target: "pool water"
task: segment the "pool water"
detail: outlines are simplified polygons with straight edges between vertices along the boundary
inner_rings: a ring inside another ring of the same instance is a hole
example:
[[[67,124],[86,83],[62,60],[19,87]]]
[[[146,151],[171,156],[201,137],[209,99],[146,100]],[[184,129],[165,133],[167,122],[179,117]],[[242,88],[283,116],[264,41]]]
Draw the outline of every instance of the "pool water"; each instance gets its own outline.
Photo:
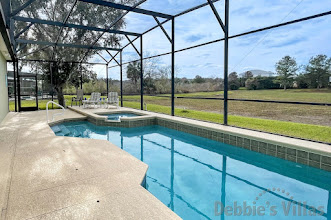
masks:
[[[108,118],[108,120],[113,120],[120,121],[120,118],[125,117],[135,117],[140,116],[142,115],[138,115],[133,113],[113,113],[115,114],[111,114],[101,115],[103,116],[107,116]]]
[[[159,126],[152,126],[133,128],[120,128],[96,126],[86,121],[64,123],[51,127],[56,135],[107,140],[149,165],[146,181],[146,188],[168,207],[184,219],[331,219],[331,172],[321,170],[233,146]],[[224,212],[219,211],[222,203],[225,207]]]

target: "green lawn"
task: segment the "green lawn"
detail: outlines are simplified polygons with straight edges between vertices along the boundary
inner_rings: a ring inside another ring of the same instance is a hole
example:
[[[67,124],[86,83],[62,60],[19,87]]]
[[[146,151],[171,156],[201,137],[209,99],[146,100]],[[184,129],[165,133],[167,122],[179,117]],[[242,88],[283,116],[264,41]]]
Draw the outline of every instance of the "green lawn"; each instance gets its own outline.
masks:
[[[46,103],[51,100],[46,99],[48,100],[38,100],[38,108],[41,110],[45,110],[46,108]],[[35,106],[35,100],[25,100],[23,101],[22,102],[22,106],[27,107],[31,107]],[[71,105],[71,101],[72,97],[75,97],[72,95],[66,95],[65,98],[67,107]],[[15,103],[11,101],[10,103],[9,101],[9,109],[10,111],[14,111],[15,109]],[[89,98],[91,96],[87,95],[83,97]],[[58,103],[58,100],[56,99],[55,98],[54,102]],[[52,108],[52,106],[50,103],[49,108]],[[60,108],[58,107],[54,105],[54,108]],[[102,98],[107,98],[104,96],[102,96]],[[76,104],[75,101],[74,104]]]
[[[331,143],[331,127],[305,124],[272,120],[264,119],[253,118],[238,116],[232,116],[230,115],[228,119],[228,124],[235,126],[247,128],[258,130],[290,136],[319,141]],[[191,118],[206,121],[221,123],[223,122],[223,115],[221,114],[206,112],[191,110],[186,110],[175,108],[175,115],[177,116]],[[164,113],[165,114],[170,114],[170,107],[150,104],[148,106],[148,111]],[[140,103],[136,102],[124,102],[124,106],[137,109],[140,109]]]
[[[233,115],[256,118],[276,120],[301,123],[327,126],[331,126],[331,106],[321,106],[268,103],[263,103],[236,101],[229,101],[228,108],[229,115]],[[276,100],[327,103],[331,103],[331,89],[294,89],[283,91],[285,90],[243,90],[229,91],[229,98],[248,99]],[[215,113],[223,113],[223,100],[209,100],[187,99],[175,99],[175,106],[178,108]],[[166,106],[171,106],[171,102],[169,97],[161,97],[145,96],[143,101],[149,105],[152,104]],[[204,92],[184,94],[176,94],[176,96],[195,97],[223,97],[223,91],[218,92]],[[137,95],[133,96],[124,96],[125,101],[140,102],[140,96]],[[163,96],[170,96],[169,93]]]
[[[289,105],[239,102],[229,101],[229,124],[235,126],[264,131],[302,138],[326,142],[331,143],[331,107],[323,106],[295,105]],[[230,91],[229,96],[233,98],[263,99],[274,100],[302,101],[313,102],[324,102],[331,103],[331,90],[315,90],[307,89],[305,90],[258,90],[252,91],[244,90]],[[175,113],[178,116],[219,123],[222,123],[222,117],[223,101],[216,100],[175,99],[176,106]],[[171,103],[169,98],[159,97],[145,96],[144,101],[147,105],[149,111],[170,114],[170,107]],[[133,96],[124,96],[124,103],[125,107],[140,109],[140,95]],[[201,93],[177,94],[177,96],[198,97],[222,97],[223,92],[199,92]],[[39,109],[46,109],[46,103],[50,100],[39,100]],[[24,106],[33,106],[36,101],[23,101]],[[65,96],[67,106],[71,104],[71,98],[74,96]],[[10,101],[10,110],[14,111],[14,103]],[[88,95],[83,97],[89,98]]]
[[[237,90],[228,92],[229,98],[244,99],[257,99],[270,100],[287,101],[310,102],[327,103],[331,103],[331,89],[319,89],[321,90],[313,89],[294,89],[284,90],[280,89],[258,90],[252,90],[241,89]],[[216,92],[204,92],[190,93],[176,94],[176,96],[187,97],[218,97],[223,98],[223,91],[218,91]],[[140,97],[138,94],[133,96],[124,96],[124,98],[139,99]],[[170,94],[163,94],[160,96],[170,96]]]

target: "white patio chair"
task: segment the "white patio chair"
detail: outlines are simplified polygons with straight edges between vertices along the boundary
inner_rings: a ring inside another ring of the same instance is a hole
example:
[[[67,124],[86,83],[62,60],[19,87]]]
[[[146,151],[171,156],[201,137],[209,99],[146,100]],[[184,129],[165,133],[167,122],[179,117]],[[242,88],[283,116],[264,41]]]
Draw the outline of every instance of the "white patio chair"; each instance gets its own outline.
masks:
[[[93,104],[94,106],[100,104],[100,100],[101,94],[99,93],[92,93],[90,98],[86,100],[83,100],[83,108],[85,108],[89,105]]]
[[[76,107],[77,105],[77,100],[79,104],[79,108],[81,104],[82,103],[84,94],[83,89],[77,89],[77,92],[76,97],[72,97],[71,106],[71,108],[74,101],[76,102]]]
[[[90,98],[83,100],[83,108],[86,108],[90,103],[91,105],[91,101],[95,99],[95,93],[91,93],[91,94]]]
[[[102,106],[101,105],[101,93],[96,93],[94,104],[94,108],[95,106],[96,105]]]
[[[118,93],[116,92],[109,92],[108,97],[106,101],[107,107],[108,109],[108,104],[115,104],[117,109],[118,107],[119,109],[119,102]]]

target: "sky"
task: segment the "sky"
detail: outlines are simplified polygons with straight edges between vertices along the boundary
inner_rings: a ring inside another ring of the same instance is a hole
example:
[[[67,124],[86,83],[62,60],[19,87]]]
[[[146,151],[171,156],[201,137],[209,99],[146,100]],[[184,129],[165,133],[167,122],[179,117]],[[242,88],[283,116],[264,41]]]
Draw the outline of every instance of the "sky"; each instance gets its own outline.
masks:
[[[229,39],[229,72],[235,71],[239,73],[249,70],[257,69],[275,72],[275,63],[288,54],[296,59],[299,66],[307,64],[310,58],[319,54],[325,54],[331,57],[331,14],[323,17],[236,38]],[[252,30],[324,12],[331,11],[331,0],[230,0],[229,36]],[[187,14],[175,18],[175,50],[181,49],[222,38],[224,34],[209,5]],[[204,77],[223,77],[223,62],[224,42],[215,43],[182,52],[176,53],[175,57],[176,77],[194,78],[197,74]],[[206,0],[148,0],[140,6],[141,8],[174,15],[188,9],[206,2]],[[171,51],[171,44],[159,27],[143,36],[143,44],[144,56],[154,55]],[[152,16],[144,15],[131,12],[126,16],[126,26],[123,30],[140,33],[145,31],[157,24]],[[139,58],[133,47],[129,45],[123,52],[123,62],[131,61]],[[159,67],[166,67],[171,65],[171,57],[167,55],[154,60]],[[106,67],[102,65],[96,65],[92,69],[101,77],[106,77]],[[120,79],[119,67],[109,68],[109,76],[114,79]],[[220,15],[224,22],[224,0],[214,3]],[[97,54],[89,62],[105,63]],[[171,37],[171,22],[167,22],[164,27]],[[105,52],[101,54],[109,61],[111,57]],[[124,38],[120,43],[125,46],[128,41]],[[140,50],[139,40],[133,43]],[[126,66],[124,66],[124,79],[126,79]],[[110,66],[117,65],[113,61]],[[160,23],[164,20],[160,18]]]
[[[289,55],[296,58],[298,65],[305,65],[313,55],[324,54],[331,56],[331,14],[324,17],[241,37],[229,40],[229,72],[235,71],[241,73],[248,70],[257,69],[275,72],[275,63],[285,55]],[[230,0],[230,36],[236,34],[324,12],[331,10],[331,0]],[[192,46],[224,37],[222,30],[209,5],[175,19],[175,50]],[[176,76],[181,77],[193,78],[197,75],[208,77],[223,77],[223,42],[216,43],[175,54]],[[140,8],[166,13],[172,15],[206,2],[202,0],[147,0]],[[172,46],[159,27],[143,36],[143,47],[145,55],[153,55],[170,51]],[[152,17],[130,12],[126,18],[127,25],[124,30],[141,33],[157,24]],[[130,61],[139,58],[131,45],[123,51],[123,62]],[[156,60],[159,67],[171,65],[170,56],[164,56]],[[214,3],[222,19],[224,19],[224,0]],[[110,77],[114,79],[119,79],[119,67],[109,69]],[[94,69],[100,77],[105,77],[105,66],[95,66]],[[171,23],[167,22],[164,26],[171,36]],[[97,57],[91,60],[97,62],[103,62]],[[134,43],[139,50],[139,40]],[[129,41],[123,39],[123,46]],[[109,55],[104,53],[105,58],[110,59]],[[117,64],[112,62],[111,66]]]

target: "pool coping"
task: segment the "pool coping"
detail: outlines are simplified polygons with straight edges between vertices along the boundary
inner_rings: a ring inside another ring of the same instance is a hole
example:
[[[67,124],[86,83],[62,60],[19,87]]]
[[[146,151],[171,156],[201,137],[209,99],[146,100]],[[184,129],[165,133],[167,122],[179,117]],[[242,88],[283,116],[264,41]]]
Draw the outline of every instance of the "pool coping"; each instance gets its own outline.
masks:
[[[86,120],[87,117],[67,109],[64,114],[56,117],[56,122],[46,123],[46,111],[42,111],[18,113],[10,113],[0,125],[1,150],[0,171],[3,176],[0,180],[0,213],[1,219],[26,218],[36,219],[42,217],[49,219],[65,217],[63,213],[81,218],[82,206],[88,207],[87,212],[103,219],[116,218],[129,218],[133,216],[140,218],[154,218],[158,216],[169,219],[180,219],[179,217],[145,188],[148,165],[106,140],[85,139],[74,137],[59,137],[55,135],[49,125],[53,123],[58,123],[69,121]],[[31,167],[35,167],[37,161],[44,165],[36,170],[31,180]],[[53,170],[60,162],[61,172],[54,174]],[[93,205],[99,198],[102,205],[106,210]],[[47,178],[52,175],[59,175],[59,179]],[[113,212],[106,211],[112,208],[117,209]],[[61,110],[51,110],[56,114]],[[121,209],[127,209],[127,212],[120,212]],[[120,201],[119,205],[116,201]]]
[[[234,127],[191,119],[167,115],[128,108],[122,108],[114,110],[96,109],[86,109],[75,107],[70,107],[68,108],[87,117],[87,120],[97,125],[103,126],[126,127],[134,127],[154,125],[160,125],[169,128],[207,138],[224,143],[232,145],[283,159],[317,168],[331,172],[331,147],[326,144],[283,136],[257,131]],[[105,116],[101,116],[97,115],[98,111],[109,113],[115,112],[125,112],[139,114],[146,114],[143,116],[126,118],[120,122],[112,123],[105,120]]]
[[[143,113],[138,112],[140,113],[133,112],[128,110],[124,110],[116,109],[117,110],[112,110],[110,114],[109,110],[105,110],[97,113],[95,114],[104,118],[106,122],[114,122],[119,123],[123,121],[128,121],[143,120],[151,117],[147,114]],[[112,114],[117,114],[119,113],[133,113],[137,115],[138,116],[128,117],[123,117],[119,120],[107,120],[107,117],[103,115],[107,114],[111,115]]]

